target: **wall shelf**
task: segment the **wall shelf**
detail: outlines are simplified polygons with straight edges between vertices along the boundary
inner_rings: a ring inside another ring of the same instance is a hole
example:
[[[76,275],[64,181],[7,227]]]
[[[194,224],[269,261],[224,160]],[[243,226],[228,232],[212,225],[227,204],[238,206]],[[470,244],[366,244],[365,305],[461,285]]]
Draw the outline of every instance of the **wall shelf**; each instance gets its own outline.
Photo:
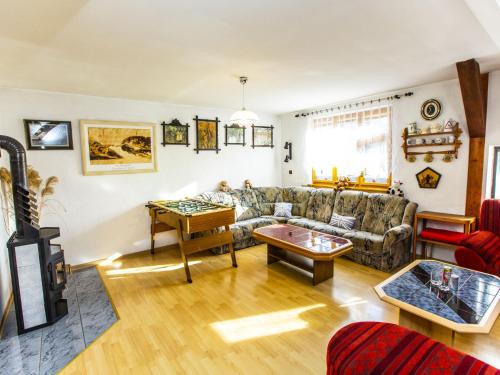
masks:
[[[405,159],[409,161],[415,161],[415,156],[420,155],[433,155],[437,154],[446,155],[452,155],[456,160],[458,157],[458,151],[462,143],[459,138],[462,133],[458,123],[457,123],[451,131],[446,131],[418,134],[409,134],[407,128],[404,129],[402,134],[403,142],[402,147],[405,155]],[[425,139],[427,143],[428,138],[434,136],[453,136],[453,142],[448,141],[440,143],[411,144],[407,144],[409,139]],[[428,148],[424,151],[410,151],[415,148]],[[446,150],[442,150],[443,147],[449,148]],[[451,161],[451,159],[447,159],[446,161]],[[437,146],[440,149],[436,149]]]

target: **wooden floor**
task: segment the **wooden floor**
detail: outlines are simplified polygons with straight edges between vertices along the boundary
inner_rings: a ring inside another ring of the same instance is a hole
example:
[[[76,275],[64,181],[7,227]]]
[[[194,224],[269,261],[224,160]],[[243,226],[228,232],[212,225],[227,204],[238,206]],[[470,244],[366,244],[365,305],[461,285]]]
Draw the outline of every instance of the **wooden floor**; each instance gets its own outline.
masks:
[[[336,260],[334,278],[312,287],[310,275],[280,263],[266,266],[265,246],[261,245],[237,252],[238,269],[232,268],[229,255],[217,256],[202,253],[190,259],[193,284],[187,284],[177,248],[152,255],[145,253],[119,258],[112,265],[98,267],[121,319],[64,369],[62,374],[293,374],[325,374],[325,357],[327,343],[336,330],[350,322],[368,320],[397,322],[399,310],[379,300],[372,288],[389,275],[343,259]],[[500,324],[497,320],[491,334],[472,341],[459,337],[455,340],[457,349],[470,353],[500,368]]]

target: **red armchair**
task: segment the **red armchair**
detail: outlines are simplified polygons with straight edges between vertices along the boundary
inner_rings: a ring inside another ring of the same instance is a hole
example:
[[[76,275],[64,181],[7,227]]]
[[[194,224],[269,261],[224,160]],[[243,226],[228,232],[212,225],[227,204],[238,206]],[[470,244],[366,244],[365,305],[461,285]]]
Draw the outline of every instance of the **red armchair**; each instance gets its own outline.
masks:
[[[458,265],[464,267],[500,276],[500,200],[488,199],[483,202],[481,208],[479,226],[479,230],[469,235],[461,241],[461,246],[455,250],[455,258]]]

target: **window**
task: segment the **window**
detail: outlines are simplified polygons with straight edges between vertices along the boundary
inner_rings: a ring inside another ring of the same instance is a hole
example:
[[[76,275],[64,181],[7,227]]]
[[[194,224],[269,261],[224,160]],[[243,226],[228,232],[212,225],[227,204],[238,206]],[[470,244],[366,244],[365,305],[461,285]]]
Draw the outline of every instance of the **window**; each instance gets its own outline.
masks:
[[[491,198],[498,199],[500,199],[500,146],[497,146],[493,148],[493,168],[492,175],[491,194]]]
[[[328,173],[332,170],[332,166],[336,167],[339,176],[347,176],[354,181],[362,172],[366,182],[386,182],[391,173],[391,108],[386,106],[343,113],[312,119],[308,133],[307,145],[308,161],[315,169],[322,178],[327,179],[331,178]]]

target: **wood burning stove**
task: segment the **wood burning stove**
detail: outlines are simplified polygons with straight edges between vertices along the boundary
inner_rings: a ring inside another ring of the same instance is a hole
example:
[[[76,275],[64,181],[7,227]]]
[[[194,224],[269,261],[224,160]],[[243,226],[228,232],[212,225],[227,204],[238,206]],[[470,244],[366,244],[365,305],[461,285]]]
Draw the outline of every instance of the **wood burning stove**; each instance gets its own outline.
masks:
[[[8,151],[10,158],[10,166],[12,178],[14,207],[16,224],[16,230],[7,243],[9,254],[13,292],[18,330],[19,334],[49,325],[57,321],[68,313],[67,302],[62,296],[66,281],[66,275],[64,253],[60,245],[50,242],[61,235],[58,227],[48,227],[40,228],[38,224],[36,197],[33,192],[29,191],[27,177],[26,157],[24,148],[19,142],[12,138],[0,135],[0,147]]]

